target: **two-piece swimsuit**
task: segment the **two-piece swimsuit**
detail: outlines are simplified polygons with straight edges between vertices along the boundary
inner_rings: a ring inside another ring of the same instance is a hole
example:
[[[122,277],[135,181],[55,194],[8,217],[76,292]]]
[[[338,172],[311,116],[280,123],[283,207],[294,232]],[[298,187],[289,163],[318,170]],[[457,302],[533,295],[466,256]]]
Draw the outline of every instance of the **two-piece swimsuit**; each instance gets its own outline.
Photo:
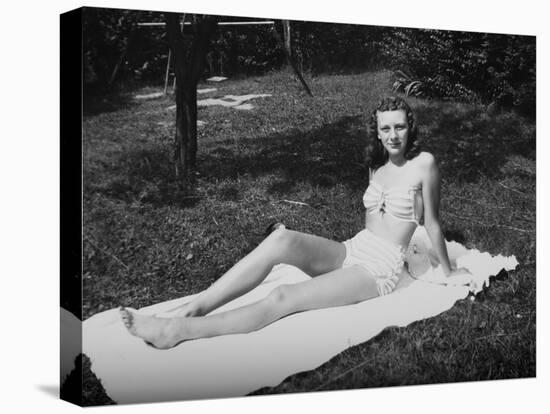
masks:
[[[395,289],[399,276],[403,270],[405,249],[375,234],[368,229],[364,229],[352,238],[345,241],[346,255],[342,267],[357,265],[361,266],[369,272],[376,280],[378,291],[381,296],[389,293]],[[404,187],[400,186],[387,188],[373,180],[372,176],[368,187],[363,196],[363,202],[368,215],[378,214],[382,215],[387,214],[398,220],[414,223],[418,225],[423,211],[420,185]]]

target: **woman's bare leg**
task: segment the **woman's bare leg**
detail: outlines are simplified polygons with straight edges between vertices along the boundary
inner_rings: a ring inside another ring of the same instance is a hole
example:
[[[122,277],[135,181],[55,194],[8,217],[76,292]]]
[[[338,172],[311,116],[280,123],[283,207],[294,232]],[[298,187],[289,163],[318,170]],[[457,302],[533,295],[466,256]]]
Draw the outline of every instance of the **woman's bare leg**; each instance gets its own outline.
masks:
[[[304,282],[280,286],[272,291],[265,299],[236,309],[200,317],[159,318],[140,314],[121,308],[122,319],[130,332],[159,348],[170,348],[185,340],[210,337],[227,334],[248,333],[259,329],[287,315],[301,311],[352,304],[378,296],[378,291],[375,279],[362,268],[357,266],[336,270]]]
[[[206,290],[194,300],[185,306],[176,316],[201,316],[246,293],[261,283],[269,273],[275,265],[282,263],[293,265],[299,268],[310,276],[315,276],[326,273],[341,267],[345,256],[345,249],[342,243],[316,236],[285,229],[278,229],[272,233],[250,253],[237,263]]]

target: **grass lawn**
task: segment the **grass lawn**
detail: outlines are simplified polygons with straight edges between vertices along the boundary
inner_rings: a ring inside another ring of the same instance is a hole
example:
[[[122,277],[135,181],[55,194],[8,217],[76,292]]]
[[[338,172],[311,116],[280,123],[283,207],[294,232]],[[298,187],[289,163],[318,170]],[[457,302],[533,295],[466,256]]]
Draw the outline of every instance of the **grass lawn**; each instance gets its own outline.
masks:
[[[261,240],[266,226],[273,221],[282,221],[290,228],[344,241],[364,226],[362,198],[369,177],[363,162],[365,110],[391,91],[388,72],[340,76],[323,76],[309,80],[315,97],[309,98],[287,72],[199,87],[215,87],[219,90],[198,98],[263,93],[274,95],[249,101],[255,108],[249,111],[217,106],[199,108],[199,144],[197,185],[193,194],[180,194],[175,183],[172,155],[175,115],[173,97],[142,101],[132,100],[130,95],[88,106],[84,118],[84,233],[83,318],[120,305],[140,307],[194,293],[206,288]],[[346,350],[317,369],[292,376],[276,387],[258,390],[257,394],[528,377],[535,376],[535,298],[536,156],[535,123],[510,112],[488,111],[485,107],[459,103],[409,99],[419,118],[421,139],[438,160],[442,175],[441,218],[446,237],[482,251],[517,256],[519,267],[472,300],[459,301],[449,312],[402,328],[390,328],[368,342]],[[94,405],[109,402],[84,356],[84,405]],[[152,93],[159,88],[146,88],[132,93]]]

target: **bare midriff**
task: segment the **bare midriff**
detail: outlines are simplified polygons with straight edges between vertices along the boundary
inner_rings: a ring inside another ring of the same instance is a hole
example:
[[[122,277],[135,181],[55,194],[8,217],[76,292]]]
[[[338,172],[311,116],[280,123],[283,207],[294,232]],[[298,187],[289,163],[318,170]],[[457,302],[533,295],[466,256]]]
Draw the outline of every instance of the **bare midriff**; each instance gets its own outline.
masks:
[[[367,215],[366,222],[366,228],[378,236],[397,245],[399,245],[405,248],[407,247],[417,226],[415,222],[397,219],[386,213],[382,212],[378,212],[373,214]]]

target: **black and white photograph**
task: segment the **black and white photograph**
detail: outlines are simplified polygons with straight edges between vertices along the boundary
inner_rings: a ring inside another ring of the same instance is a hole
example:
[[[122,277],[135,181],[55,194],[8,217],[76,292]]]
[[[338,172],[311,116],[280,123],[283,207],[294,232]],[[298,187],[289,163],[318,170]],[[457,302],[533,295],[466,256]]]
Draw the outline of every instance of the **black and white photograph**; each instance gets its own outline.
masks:
[[[82,377],[82,405],[119,404],[535,377],[536,96],[536,40],[534,36],[213,15],[85,7],[61,17],[61,24],[71,16],[81,22],[83,99],[82,138],[82,309],[82,344],[72,376]],[[63,379],[72,391],[71,357]]]
[[[5,76],[9,93],[7,125],[2,177],[6,178],[3,235],[5,289],[6,375],[14,384],[5,403],[70,411],[79,407],[140,411],[164,409],[254,412],[361,410],[442,412],[539,410],[544,372],[544,241],[544,169],[544,50],[546,39],[538,9],[527,4],[494,8],[472,2],[442,6],[429,2],[361,5],[348,2],[311,8],[289,2],[261,7],[243,2],[208,4],[114,0],[31,9],[20,37],[6,23]],[[10,148],[21,145],[23,158]]]

